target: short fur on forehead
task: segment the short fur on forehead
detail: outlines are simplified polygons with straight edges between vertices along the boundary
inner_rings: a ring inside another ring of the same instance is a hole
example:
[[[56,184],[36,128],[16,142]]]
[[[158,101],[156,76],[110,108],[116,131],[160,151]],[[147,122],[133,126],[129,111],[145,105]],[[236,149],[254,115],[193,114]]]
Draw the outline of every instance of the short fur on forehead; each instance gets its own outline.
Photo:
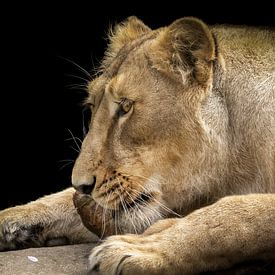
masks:
[[[119,51],[123,48],[123,46],[135,40],[139,37],[151,31],[152,30],[148,27],[140,20],[136,17],[135,16],[131,16],[121,23],[116,25],[115,27],[110,29],[108,37],[109,41],[109,44],[107,49],[105,53],[105,56],[102,62],[102,67],[103,69],[109,66],[112,61],[117,55]]]

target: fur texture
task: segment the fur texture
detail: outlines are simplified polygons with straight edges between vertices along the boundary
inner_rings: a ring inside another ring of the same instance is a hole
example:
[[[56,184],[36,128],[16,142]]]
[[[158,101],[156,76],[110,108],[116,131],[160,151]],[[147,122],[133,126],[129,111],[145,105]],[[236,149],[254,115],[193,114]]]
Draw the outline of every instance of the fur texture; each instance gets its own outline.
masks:
[[[17,248],[17,244],[22,243],[16,232],[32,225],[41,225],[32,244],[42,245],[51,237],[64,237],[71,242],[89,241],[95,237],[81,225],[76,208],[86,227],[101,237],[116,234],[125,234],[111,237],[94,249],[90,257],[90,274],[193,274],[230,268],[236,264],[253,260],[274,261],[275,241],[275,75],[275,33],[271,30],[248,27],[208,26],[198,19],[190,17],[177,20],[168,27],[152,30],[134,16],[116,27],[110,35],[110,43],[101,67],[101,73],[88,85],[89,95],[86,102],[92,107],[92,116],[89,131],[83,142],[81,152],[74,166],[72,177],[73,187],[87,194],[76,193],[74,200],[76,210],[72,204],[72,188],[24,206],[10,209],[0,212],[1,231],[0,249]]]

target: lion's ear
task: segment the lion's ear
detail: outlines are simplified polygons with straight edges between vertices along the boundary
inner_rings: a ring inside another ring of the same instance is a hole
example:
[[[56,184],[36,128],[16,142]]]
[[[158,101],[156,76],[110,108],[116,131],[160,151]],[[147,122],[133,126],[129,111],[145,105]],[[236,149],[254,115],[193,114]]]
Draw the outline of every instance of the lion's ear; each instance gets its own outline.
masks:
[[[167,27],[162,30],[152,46],[153,58],[154,64],[157,69],[175,74],[183,78],[194,78],[201,84],[206,83],[210,76],[211,70],[211,64],[215,57],[215,43],[214,38],[209,29],[201,20],[191,17],[181,19],[177,20]]]
[[[110,30],[109,37],[109,41],[110,41],[108,49],[108,55],[114,57],[123,46],[128,43],[136,39],[142,35],[152,30],[144,24],[141,20],[134,16],[131,16],[121,23],[117,25],[112,29]]]

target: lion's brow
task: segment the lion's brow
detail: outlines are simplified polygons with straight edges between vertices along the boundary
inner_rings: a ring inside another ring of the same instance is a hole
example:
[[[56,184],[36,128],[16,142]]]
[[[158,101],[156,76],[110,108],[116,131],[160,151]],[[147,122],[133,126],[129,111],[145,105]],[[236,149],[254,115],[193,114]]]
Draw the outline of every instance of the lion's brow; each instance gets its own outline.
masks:
[[[100,97],[100,96],[104,90],[104,89],[106,85],[106,81],[103,80],[101,75],[90,82],[87,87],[87,95],[84,100],[82,105],[85,107],[86,106],[96,105],[97,98]]]
[[[123,63],[127,58],[130,53],[134,50],[138,48],[147,41],[153,39],[156,35],[157,34],[153,31],[152,33],[141,36],[139,39],[133,42],[127,44],[122,47],[119,51],[116,57],[109,62],[105,62],[107,63],[105,65],[103,61],[103,70],[102,68],[103,73],[107,78],[111,79],[116,75],[117,75],[120,68]]]
[[[139,39],[131,43],[127,44],[119,51],[117,55],[112,61],[110,64],[104,64],[101,75],[97,77],[89,83],[87,88],[88,92],[88,96],[86,98],[83,103],[84,106],[93,104],[96,100],[96,95],[99,94],[110,80],[115,79],[121,66],[131,52],[139,47],[145,42],[149,40],[154,38],[156,35],[155,31],[151,33],[143,36]],[[102,77],[104,80],[106,81],[102,81]]]

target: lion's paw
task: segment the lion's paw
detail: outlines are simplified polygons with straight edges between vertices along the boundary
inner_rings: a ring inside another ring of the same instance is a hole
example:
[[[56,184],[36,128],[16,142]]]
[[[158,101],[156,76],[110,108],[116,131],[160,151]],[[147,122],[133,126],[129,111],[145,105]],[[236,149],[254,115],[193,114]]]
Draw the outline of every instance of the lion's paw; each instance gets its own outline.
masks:
[[[6,210],[0,212],[0,251],[18,249],[33,246],[41,246],[41,240],[40,235],[43,230],[43,226],[38,223],[34,224],[30,224],[23,210],[19,208],[14,209],[10,209]]]
[[[165,260],[158,248],[159,243],[155,241],[136,235],[126,235],[122,236],[116,236],[110,237],[100,245],[94,248],[89,258],[89,274],[116,274],[114,275],[123,274],[159,274],[163,272],[165,273]]]

